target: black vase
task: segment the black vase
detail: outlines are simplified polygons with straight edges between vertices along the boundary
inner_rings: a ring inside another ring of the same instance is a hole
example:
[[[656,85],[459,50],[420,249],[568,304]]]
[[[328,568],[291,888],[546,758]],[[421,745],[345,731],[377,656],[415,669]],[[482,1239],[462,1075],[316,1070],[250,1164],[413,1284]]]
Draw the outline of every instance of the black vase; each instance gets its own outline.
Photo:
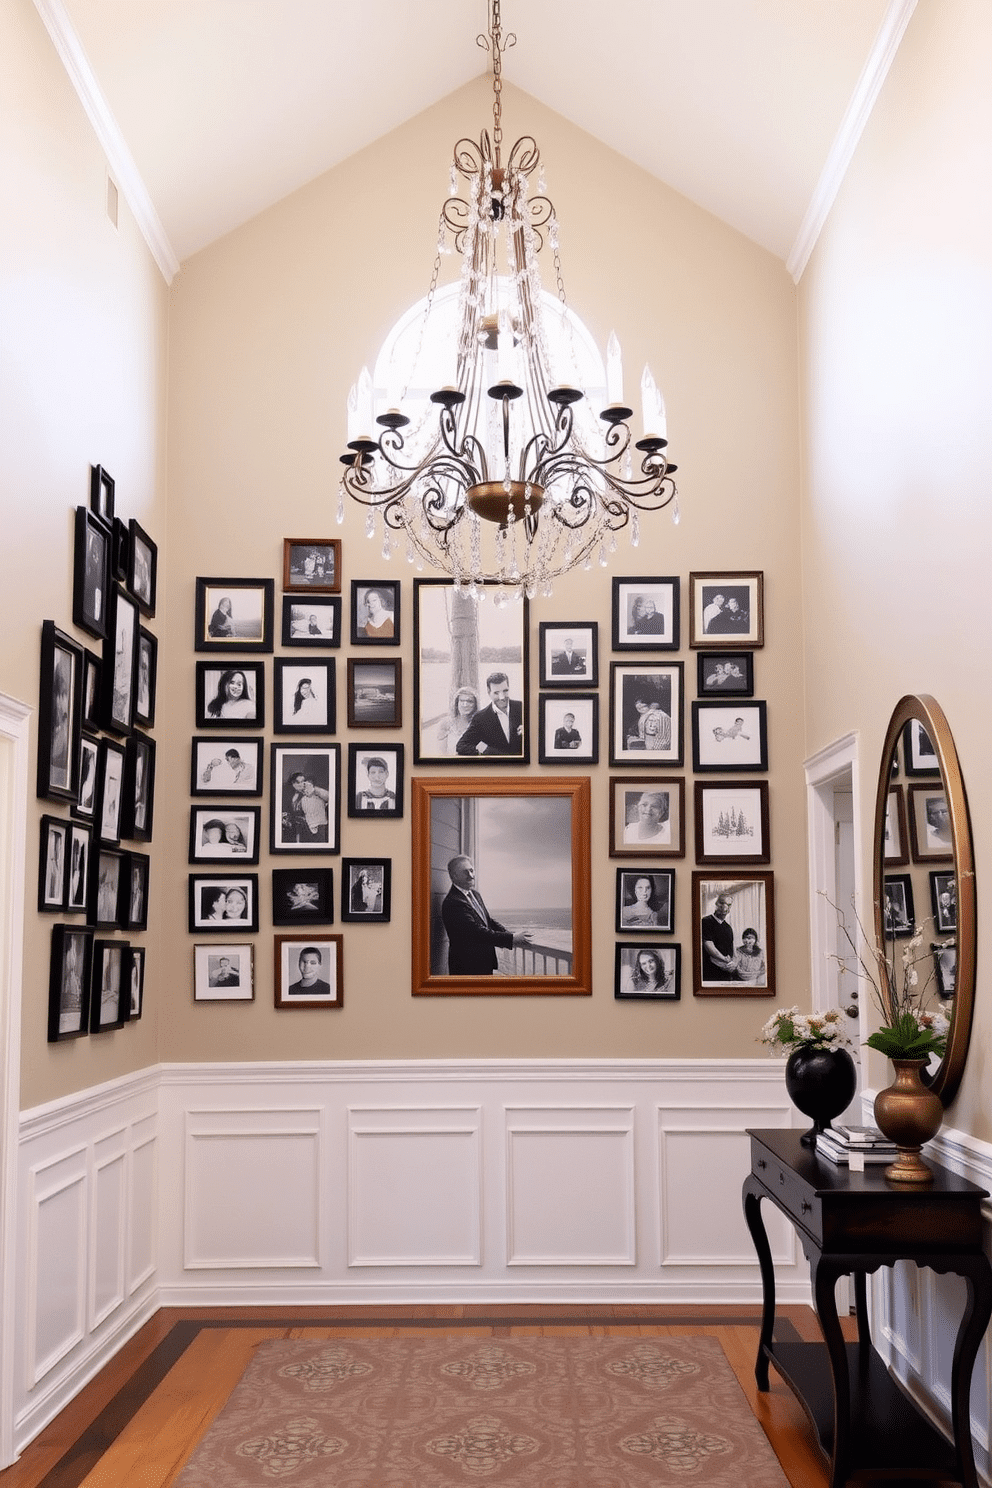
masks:
[[[800,1111],[813,1118],[814,1126],[800,1139],[803,1145],[814,1147],[817,1135],[830,1126],[831,1120],[845,1110],[855,1095],[857,1084],[857,1073],[853,1059],[846,1049],[822,1050],[800,1048],[793,1051],[785,1066],[785,1082],[789,1097]]]

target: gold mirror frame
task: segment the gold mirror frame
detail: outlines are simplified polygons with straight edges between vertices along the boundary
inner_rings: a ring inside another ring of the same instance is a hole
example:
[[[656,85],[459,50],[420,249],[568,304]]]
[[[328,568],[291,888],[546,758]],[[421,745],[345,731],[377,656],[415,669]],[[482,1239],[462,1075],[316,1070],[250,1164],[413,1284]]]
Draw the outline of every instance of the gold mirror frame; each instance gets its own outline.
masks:
[[[957,884],[957,963],[954,1008],[946,1052],[929,1083],[946,1108],[957,1093],[968,1051],[973,1016],[976,961],[976,892],[972,838],[966,793],[954,741],[944,713],[932,695],[905,695],[896,705],[889,724],[882,751],[875,810],[873,895],[876,944],[883,948],[886,943],[883,920],[884,840],[892,759],[906,724],[914,719],[924,727],[936,753],[948,806],[952,829],[954,870]]]

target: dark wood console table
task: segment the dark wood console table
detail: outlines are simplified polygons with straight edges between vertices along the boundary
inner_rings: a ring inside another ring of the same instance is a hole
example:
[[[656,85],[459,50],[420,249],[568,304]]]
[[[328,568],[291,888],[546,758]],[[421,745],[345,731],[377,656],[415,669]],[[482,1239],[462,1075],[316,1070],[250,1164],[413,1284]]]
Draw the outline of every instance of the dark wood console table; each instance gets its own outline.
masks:
[[[801,1144],[798,1131],[772,1129],[750,1131],[753,1169],[743,1186],[744,1214],[758,1255],[763,1287],[762,1327],[755,1372],[759,1390],[767,1391],[769,1361],[797,1396],[814,1426],[831,1471],[831,1488],[842,1488],[852,1473],[943,1477],[978,1488],[970,1426],[969,1399],[974,1360],[992,1313],[992,1268],[982,1248],[981,1202],[988,1192],[933,1163],[934,1184],[914,1187],[889,1183],[881,1166],[857,1173],[832,1165]],[[966,1279],[967,1297],[954,1348],[951,1387],[953,1442],[949,1441],[925,1419],[894,1380],[871,1345],[866,1302],[866,1276],[901,1259]],[[773,1343],[775,1308],[774,1266],[761,1212],[761,1200],[770,1200],[794,1226],[810,1265],[814,1299],[824,1343]],[[858,1343],[845,1343],[836,1310],[835,1287],[839,1275],[854,1274]]]

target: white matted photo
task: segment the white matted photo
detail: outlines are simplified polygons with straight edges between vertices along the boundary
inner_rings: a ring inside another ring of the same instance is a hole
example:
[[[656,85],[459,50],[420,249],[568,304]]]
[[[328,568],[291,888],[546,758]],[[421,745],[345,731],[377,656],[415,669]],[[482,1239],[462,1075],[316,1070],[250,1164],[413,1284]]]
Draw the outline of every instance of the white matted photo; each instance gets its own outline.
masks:
[[[711,784],[697,781],[695,785],[695,841],[697,862],[704,864],[725,862],[765,863],[770,862],[768,784],[763,781],[730,781]]]
[[[333,732],[336,724],[335,687],[336,672],[334,658],[311,658],[303,662],[277,657],[274,663],[274,689],[273,726],[276,733],[298,732],[316,733]]]
[[[766,706],[764,701],[741,701],[730,703],[701,700],[692,702],[693,769],[697,771],[748,770],[764,771],[768,769]]]
[[[343,1003],[342,955],[342,937],[338,935],[314,935],[307,937],[277,934],[274,938],[275,968],[275,1006],[279,1008],[302,1007],[341,1007]]]
[[[189,860],[192,864],[200,861],[229,860],[246,864],[258,862],[260,808],[241,806],[208,807],[192,806],[190,816]]]
[[[612,595],[612,642],[614,650],[637,649],[680,649],[680,579],[676,576],[654,577],[618,576],[613,578]]]
[[[194,1001],[250,1001],[254,998],[252,945],[246,943],[195,945],[194,950]]]
[[[598,622],[558,622],[542,621],[539,627],[540,687],[553,687],[598,686]]]
[[[541,694],[539,698],[539,760],[541,764],[597,764],[599,757],[599,699],[596,693],[577,694]]]

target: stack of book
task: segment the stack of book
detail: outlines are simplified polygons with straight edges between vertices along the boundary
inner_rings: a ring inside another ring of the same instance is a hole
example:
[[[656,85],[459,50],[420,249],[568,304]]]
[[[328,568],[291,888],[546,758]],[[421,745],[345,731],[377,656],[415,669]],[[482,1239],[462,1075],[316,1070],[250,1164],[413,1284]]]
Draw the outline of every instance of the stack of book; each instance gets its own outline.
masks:
[[[847,1165],[854,1171],[863,1171],[866,1165],[893,1163],[899,1153],[896,1144],[884,1137],[877,1128],[839,1123],[816,1136],[816,1153],[836,1165]]]

